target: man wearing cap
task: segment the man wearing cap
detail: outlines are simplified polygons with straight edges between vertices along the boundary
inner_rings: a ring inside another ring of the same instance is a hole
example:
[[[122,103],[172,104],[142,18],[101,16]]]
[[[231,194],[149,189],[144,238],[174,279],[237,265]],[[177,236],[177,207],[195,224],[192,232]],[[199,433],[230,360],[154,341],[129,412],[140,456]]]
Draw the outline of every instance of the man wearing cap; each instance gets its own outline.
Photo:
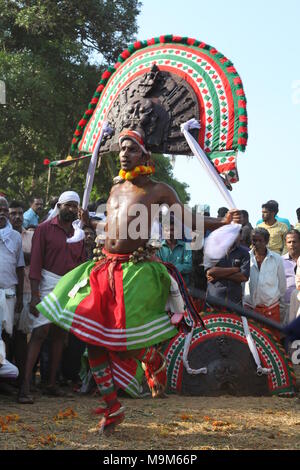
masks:
[[[258,227],[266,229],[269,232],[270,236],[268,247],[268,249],[277,253],[281,255],[285,254],[287,251],[285,243],[285,238],[288,231],[288,228],[286,224],[276,220],[276,216],[278,212],[278,206],[276,201],[269,201],[262,205],[262,216],[263,222],[256,227]]]
[[[121,169],[110,194],[107,204],[106,236],[104,247],[97,261],[90,261],[72,271],[65,276],[50,295],[37,307],[46,317],[88,343],[89,361],[96,383],[107,407],[97,410],[105,415],[100,424],[100,431],[109,433],[114,427],[124,419],[124,410],[117,398],[114,378],[125,380],[127,376],[119,363],[114,370],[111,366],[111,354],[116,353],[121,358],[133,358],[142,362],[145,368],[145,372],[153,397],[162,397],[166,382],[166,364],[163,356],[156,350],[154,346],[176,335],[178,331],[176,326],[181,319],[193,319],[189,310],[180,310],[170,318],[166,307],[172,283],[167,267],[155,258],[149,243],[152,222],[157,214],[150,209],[164,204],[170,207],[176,204],[179,209],[182,221],[186,211],[174,190],[169,186],[149,178],[155,171],[149,160],[150,155],[145,146],[142,131],[127,129],[121,132],[119,140]],[[212,230],[226,224],[240,221],[239,211],[233,210],[223,219],[205,218],[204,229]],[[181,297],[177,285],[173,296]],[[194,214],[192,228],[196,227],[196,214]],[[141,211],[146,214],[144,219],[137,216]]]
[[[32,371],[40,352],[42,344],[48,335],[51,322],[41,315],[35,307],[40,303],[41,299],[54,289],[59,279],[65,274],[86,260],[86,255],[84,245],[84,232],[78,228],[73,226],[75,221],[78,217],[80,199],[77,193],[72,191],[62,193],[50,218],[38,226],[34,234],[32,242],[30,273],[30,278],[32,295],[30,307],[30,311],[34,318],[32,335],[29,343],[25,371],[25,377],[20,390],[19,403],[34,403],[30,393],[30,382]],[[52,324],[52,344],[50,362],[50,371],[49,384],[46,391],[49,395],[60,396],[61,392],[56,386],[56,375],[61,357],[66,333],[56,326]],[[75,236],[77,241],[73,243],[69,243]]]

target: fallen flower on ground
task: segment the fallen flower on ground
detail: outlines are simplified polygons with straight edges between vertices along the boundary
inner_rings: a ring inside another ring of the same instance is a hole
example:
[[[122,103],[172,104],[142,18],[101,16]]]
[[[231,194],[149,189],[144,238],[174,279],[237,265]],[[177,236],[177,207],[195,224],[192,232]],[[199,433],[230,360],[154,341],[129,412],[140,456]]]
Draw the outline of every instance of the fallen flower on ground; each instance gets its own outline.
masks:
[[[56,421],[59,420],[68,419],[72,419],[77,417],[78,416],[76,412],[71,408],[67,408],[65,411],[61,411],[61,409],[58,414],[53,417],[55,418],[52,418]]]

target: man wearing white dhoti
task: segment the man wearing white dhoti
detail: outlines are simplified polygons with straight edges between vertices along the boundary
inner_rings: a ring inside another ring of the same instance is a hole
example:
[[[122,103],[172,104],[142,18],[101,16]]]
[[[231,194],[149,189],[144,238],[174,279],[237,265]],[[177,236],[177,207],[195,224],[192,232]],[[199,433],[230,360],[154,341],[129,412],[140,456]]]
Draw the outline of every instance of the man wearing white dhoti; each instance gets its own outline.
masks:
[[[1,197],[0,200],[0,257],[1,261],[0,280],[0,322],[4,335],[12,336],[14,321],[14,313],[22,311],[23,299],[24,259],[22,248],[22,242],[20,234],[13,229],[8,219],[9,210],[7,200]]]
[[[31,257],[30,274],[32,297],[30,307],[31,313],[34,317],[32,335],[28,347],[28,352],[25,370],[25,376],[18,399],[22,404],[33,403],[33,399],[30,395],[30,382],[32,371],[41,349],[42,344],[49,334],[50,322],[35,309],[36,305],[49,293],[53,290],[60,277],[86,260],[86,255],[84,247],[84,231],[82,239],[80,232],[76,243],[69,243],[70,238],[77,235],[80,230],[73,227],[73,222],[77,219],[80,200],[78,194],[72,191],[65,191],[60,197],[51,217],[37,227],[33,236]],[[49,383],[46,389],[46,393],[51,396],[61,396],[62,392],[56,385],[56,374],[59,366],[66,334],[63,330],[51,324],[52,334],[52,339],[50,359],[50,366]]]
[[[2,339],[2,328],[0,324],[0,380],[5,379],[15,379],[17,378],[19,373],[17,367],[9,362],[6,358],[6,352],[5,345]]]

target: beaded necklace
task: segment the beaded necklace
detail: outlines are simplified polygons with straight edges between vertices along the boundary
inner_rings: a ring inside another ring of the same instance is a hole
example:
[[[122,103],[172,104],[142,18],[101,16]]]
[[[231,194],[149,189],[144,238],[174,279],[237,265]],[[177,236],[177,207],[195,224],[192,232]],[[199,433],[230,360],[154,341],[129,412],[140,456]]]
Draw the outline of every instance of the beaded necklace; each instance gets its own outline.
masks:
[[[150,176],[150,175],[154,174],[155,170],[154,166],[150,166],[140,165],[134,168],[134,169],[130,171],[126,171],[121,169],[119,172],[119,177],[120,177],[125,180],[132,180],[137,177],[141,175],[146,175]]]

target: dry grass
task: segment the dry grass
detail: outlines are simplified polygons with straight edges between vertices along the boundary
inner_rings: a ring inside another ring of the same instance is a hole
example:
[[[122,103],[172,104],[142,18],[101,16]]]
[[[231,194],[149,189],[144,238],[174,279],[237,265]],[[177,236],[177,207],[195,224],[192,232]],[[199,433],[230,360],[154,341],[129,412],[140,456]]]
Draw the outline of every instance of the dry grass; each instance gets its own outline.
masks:
[[[95,429],[100,418],[91,414],[91,410],[97,406],[98,401],[95,397],[50,398],[38,395],[35,405],[19,405],[11,398],[0,396],[0,449],[83,449],[103,450],[107,449],[130,450],[208,450],[222,449],[224,450],[243,449],[300,449],[300,398],[286,399],[275,397],[268,398],[238,397],[183,397],[172,395],[164,400],[142,399],[144,400],[122,399],[126,407],[126,419],[110,438],[99,436]]]

